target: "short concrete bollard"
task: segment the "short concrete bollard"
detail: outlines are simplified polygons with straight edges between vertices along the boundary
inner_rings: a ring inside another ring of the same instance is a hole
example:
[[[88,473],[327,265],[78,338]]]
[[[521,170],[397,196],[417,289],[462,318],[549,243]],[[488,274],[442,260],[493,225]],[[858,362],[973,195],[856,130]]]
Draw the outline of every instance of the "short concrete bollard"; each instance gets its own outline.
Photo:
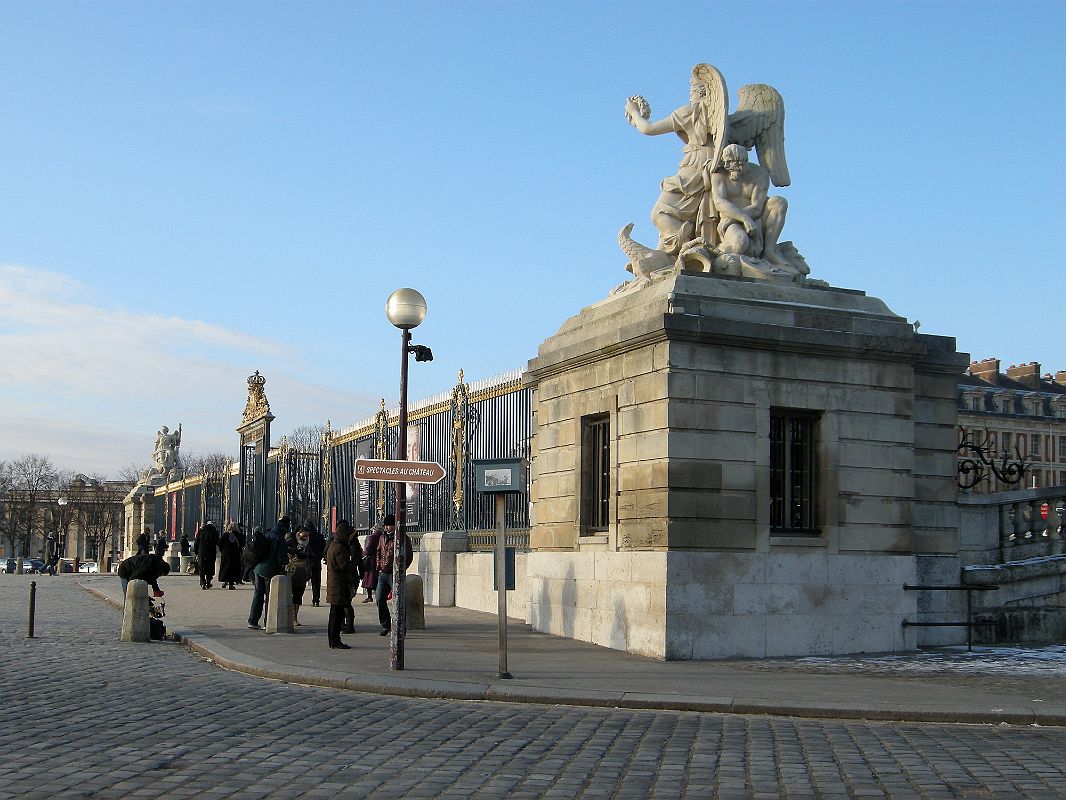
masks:
[[[279,575],[273,577],[270,582],[266,619],[266,633],[294,633],[292,614],[293,615],[291,580],[287,575]]]
[[[407,574],[404,580],[405,620],[407,630],[425,630],[424,599],[424,585],[421,576],[416,574]]]
[[[131,580],[127,585],[120,640],[124,642],[150,642],[149,604],[148,583],[142,580]]]

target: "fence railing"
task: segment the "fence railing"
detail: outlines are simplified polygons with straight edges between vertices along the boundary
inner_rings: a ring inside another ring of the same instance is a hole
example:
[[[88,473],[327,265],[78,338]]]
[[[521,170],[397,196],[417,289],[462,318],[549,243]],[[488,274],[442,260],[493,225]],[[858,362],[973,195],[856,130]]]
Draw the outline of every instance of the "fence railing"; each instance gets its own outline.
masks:
[[[318,450],[290,448],[283,440],[280,447],[271,447],[265,458],[251,446],[245,457],[245,505],[265,500],[264,508],[252,515],[248,508],[238,509],[240,470],[237,465],[227,474],[189,477],[156,490],[152,509],[154,527],[176,540],[184,533],[191,539],[207,519],[223,524],[231,520],[274,519],[286,514],[295,522],[317,519],[322,530],[328,530],[337,519],[348,519],[357,530],[364,532],[395,508],[395,483],[355,480],[354,467],[357,458],[397,458],[399,409],[386,409],[383,401],[377,414],[341,431],[332,431],[328,422]],[[408,459],[440,462],[447,476],[437,485],[408,484],[406,529],[413,536],[430,531],[492,531],[496,527],[494,501],[476,493],[471,462],[476,459],[529,457],[532,432],[532,391],[522,385],[520,370],[467,385],[460,371],[457,385],[447,392],[411,404],[408,416]],[[509,529],[521,530],[529,527],[529,490],[508,497],[505,520]]]
[[[494,550],[496,541],[496,531],[470,531],[467,536],[468,542],[468,550],[475,552],[488,552]],[[507,530],[505,536],[505,545],[520,551],[529,551],[530,533],[529,528],[522,530]]]

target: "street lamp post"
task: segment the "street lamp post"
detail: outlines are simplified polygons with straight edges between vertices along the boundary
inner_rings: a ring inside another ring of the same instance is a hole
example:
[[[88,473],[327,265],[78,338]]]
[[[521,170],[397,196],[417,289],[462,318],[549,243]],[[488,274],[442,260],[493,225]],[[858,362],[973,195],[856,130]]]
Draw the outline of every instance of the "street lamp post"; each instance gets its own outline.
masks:
[[[413,352],[417,361],[432,361],[432,351],[423,345],[412,345],[410,330],[418,326],[425,318],[427,307],[425,299],[418,291],[408,288],[402,288],[393,292],[387,300],[385,308],[386,315],[391,324],[402,330],[402,338],[398,435],[396,459],[407,460],[407,405],[408,383],[408,355]],[[393,598],[395,605],[395,613],[390,635],[390,670],[404,670],[404,632],[405,624],[404,591],[405,561],[404,546],[406,522],[406,482],[396,482],[396,530],[394,538],[393,577]]]
[[[59,528],[56,535],[56,546],[60,554],[60,560],[67,555],[67,541],[68,535],[66,521],[66,507],[69,503],[69,497],[62,495],[56,500],[60,507]],[[57,566],[61,568],[61,561]]]

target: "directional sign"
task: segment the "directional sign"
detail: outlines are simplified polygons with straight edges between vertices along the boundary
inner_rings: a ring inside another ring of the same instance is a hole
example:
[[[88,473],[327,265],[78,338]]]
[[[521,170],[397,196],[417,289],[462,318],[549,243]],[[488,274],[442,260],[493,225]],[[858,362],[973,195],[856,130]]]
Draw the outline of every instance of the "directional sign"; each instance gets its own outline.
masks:
[[[439,463],[419,461],[358,459],[355,463],[355,478],[359,480],[368,480],[410,483],[433,484],[439,483],[447,474]]]

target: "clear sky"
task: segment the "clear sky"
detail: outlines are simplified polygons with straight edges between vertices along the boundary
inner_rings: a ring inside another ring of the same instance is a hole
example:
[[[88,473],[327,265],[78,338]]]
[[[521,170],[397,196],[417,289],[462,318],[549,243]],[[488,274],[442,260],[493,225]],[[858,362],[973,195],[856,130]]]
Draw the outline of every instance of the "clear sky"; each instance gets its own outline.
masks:
[[[426,296],[430,311],[414,340],[433,347],[435,362],[411,365],[412,400],[450,389],[461,367],[470,381],[523,367],[561,323],[629,277],[614,237],[623,224],[636,222],[635,239],[655,244],[649,213],[661,179],[675,171],[681,148],[676,136],[642,137],[623,118],[625,97],[643,93],[656,118],[687,101],[690,68],[703,60],[720,68],[732,93],[749,81],[772,84],[785,100],[789,215],[782,238],[794,241],[818,278],[879,297],[926,332],[957,337],[959,350],[1009,363],[1040,361],[1045,372],[1066,368],[1060,318],[1066,284],[1057,242],[1066,212],[1063,155],[1066,4],[1059,2],[537,2],[0,2],[0,460],[39,451],[66,469],[112,474],[129,462],[148,462],[158,426],[183,424],[182,452],[234,451],[248,375],[257,368],[265,375],[277,433],[327,420],[342,428],[398,401],[399,333],[384,319],[383,304],[392,289],[412,285]]]

